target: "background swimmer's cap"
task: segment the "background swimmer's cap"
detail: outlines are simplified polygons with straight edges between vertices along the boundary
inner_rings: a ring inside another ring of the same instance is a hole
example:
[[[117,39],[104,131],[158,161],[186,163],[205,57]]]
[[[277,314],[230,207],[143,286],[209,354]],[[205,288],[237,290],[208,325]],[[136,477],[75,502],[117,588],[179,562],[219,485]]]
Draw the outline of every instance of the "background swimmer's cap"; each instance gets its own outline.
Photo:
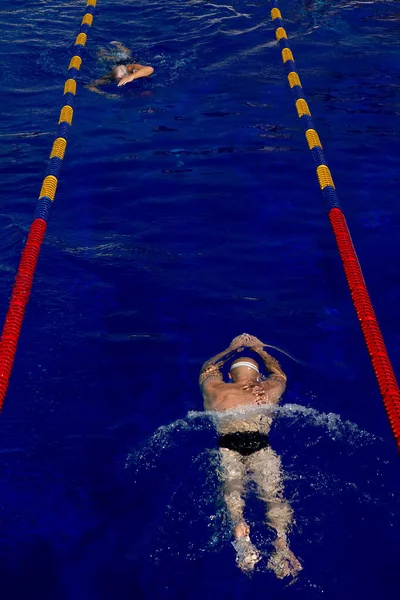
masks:
[[[230,369],[231,370],[237,367],[244,366],[254,369],[257,373],[259,373],[259,369],[257,365],[253,363],[246,361],[238,361],[231,366]]]
[[[112,74],[115,79],[119,79],[128,75],[129,75],[129,72],[127,67],[125,66],[127,65],[119,65],[115,67],[114,67],[112,71]]]

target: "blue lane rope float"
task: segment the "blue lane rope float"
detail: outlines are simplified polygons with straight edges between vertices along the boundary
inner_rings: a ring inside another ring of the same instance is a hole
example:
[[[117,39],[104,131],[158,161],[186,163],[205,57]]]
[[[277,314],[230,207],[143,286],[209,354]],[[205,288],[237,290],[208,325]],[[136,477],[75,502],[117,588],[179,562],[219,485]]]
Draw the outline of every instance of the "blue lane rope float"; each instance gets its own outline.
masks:
[[[289,46],[277,0],[269,0],[272,7],[271,16],[275,30],[275,35],[281,49],[282,59],[287,73],[288,81],[294,97],[297,113],[303,125],[307,142],[315,163],[317,176],[342,261],[353,304],[359,320],[373,368],[389,421],[397,446],[400,452],[400,391],[372,305],[345,217],[341,208],[332,177],[324,156],[321,143],[311,118],[311,113],[305,98],[299,75],[296,69],[293,54]]]
[[[73,106],[76,93],[76,79],[82,63],[82,56],[89,32],[93,22],[93,14],[98,0],[87,0],[85,13],[74,46],[74,54],[69,64],[68,71],[68,78],[65,83],[63,94],[63,105],[60,112],[57,134],[53,144],[32,223],[29,231],[28,238],[22,253],[0,342],[0,412],[2,409],[14,361],[26,306],[29,299],[32,284],[38,258],[46,230],[50,211],[55,198],[60,171],[66,150],[68,137],[72,124],[74,111]]]

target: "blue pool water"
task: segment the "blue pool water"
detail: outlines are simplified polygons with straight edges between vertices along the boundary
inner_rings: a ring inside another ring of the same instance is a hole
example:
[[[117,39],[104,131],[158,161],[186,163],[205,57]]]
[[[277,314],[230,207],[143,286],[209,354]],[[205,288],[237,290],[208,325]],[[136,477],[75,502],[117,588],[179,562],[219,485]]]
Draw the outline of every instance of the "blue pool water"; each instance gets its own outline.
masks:
[[[80,75],[74,122],[54,207],[39,262],[0,427],[0,586],[3,600],[244,599],[313,599],[387,598],[395,596],[399,584],[400,536],[398,457],[348,291],[314,171],[276,45],[267,2],[241,0],[231,5],[216,1],[99,0]],[[400,110],[400,13],[397,1],[365,2],[282,0],[281,9],[301,78],[347,219],[394,368],[400,375],[399,278],[400,210],[398,206]],[[299,362],[281,356],[289,383],[271,435],[271,444],[282,455],[286,492],[297,517],[290,544],[305,567],[296,582],[279,581],[265,568],[272,535],[263,523],[262,507],[250,496],[247,515],[264,558],[250,578],[236,567],[216,473],[216,435],[203,407],[196,380],[202,363],[245,330],[293,354]],[[82,0],[0,3],[1,142],[1,315],[5,312],[56,128],[67,67],[86,4]],[[154,65],[154,76],[126,87],[112,99],[83,87],[105,73],[96,53],[114,39],[126,44],[140,63]]]

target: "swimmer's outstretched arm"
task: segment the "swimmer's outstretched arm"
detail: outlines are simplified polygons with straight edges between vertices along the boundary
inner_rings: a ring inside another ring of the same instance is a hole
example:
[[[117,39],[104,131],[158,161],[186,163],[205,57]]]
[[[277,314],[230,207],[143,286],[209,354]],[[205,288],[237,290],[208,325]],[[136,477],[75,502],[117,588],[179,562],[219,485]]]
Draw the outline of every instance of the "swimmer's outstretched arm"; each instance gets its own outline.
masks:
[[[260,340],[256,337],[249,334],[244,333],[239,336],[232,341],[231,347],[236,346],[234,347],[244,346],[249,348],[258,354],[262,359],[266,369],[275,375],[281,377],[286,383],[287,377],[280,366],[279,362],[270,355],[270,354],[263,350],[265,344]]]
[[[127,67],[129,71],[134,71],[127,76],[122,78],[117,85],[119,87],[124,85],[137,79],[150,76],[154,72],[154,68],[150,66],[143,66],[139,64],[128,64]]]
[[[217,380],[221,382],[223,378],[221,373],[220,368],[224,363],[225,361],[220,362],[223,358],[231,353],[233,351],[229,346],[227,349],[211,358],[204,363],[200,372],[199,379],[199,385],[202,387],[206,380]]]
[[[268,403],[278,403],[286,388],[287,377],[283,371],[278,361],[265,351],[258,345],[251,349],[261,357],[266,368],[271,374],[262,384],[267,394]]]
[[[272,373],[272,374],[281,378],[286,382],[287,381],[287,377],[283,371],[278,361],[274,358],[267,352],[261,348],[257,346],[258,347],[252,347],[252,350],[258,354],[262,359],[265,366],[268,371]]]
[[[199,378],[199,383],[201,386],[206,379],[217,379],[222,381],[222,375],[220,371],[220,368],[226,361],[233,352],[241,351],[240,347],[245,345],[246,338],[245,337],[245,333],[233,339],[229,347],[220,353],[214,356],[205,362],[202,367]]]

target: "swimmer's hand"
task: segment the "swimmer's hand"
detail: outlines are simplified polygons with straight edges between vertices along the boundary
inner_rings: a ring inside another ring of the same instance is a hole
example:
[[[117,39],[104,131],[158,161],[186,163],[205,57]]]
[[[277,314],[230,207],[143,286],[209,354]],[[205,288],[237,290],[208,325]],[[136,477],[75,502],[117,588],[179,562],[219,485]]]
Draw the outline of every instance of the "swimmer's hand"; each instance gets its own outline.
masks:
[[[242,346],[244,347],[257,348],[255,347],[261,348],[264,346],[263,342],[256,337],[246,333],[243,333],[233,339],[230,345],[230,349],[236,349]]]
[[[134,69],[136,71],[133,73],[131,73],[125,77],[122,78],[117,85],[119,87],[131,82],[134,80],[150,76],[154,71],[153,67],[149,66],[145,66],[138,64],[128,65],[128,70]]]
[[[249,335],[248,336],[248,344],[246,344],[250,347],[255,347],[253,348],[260,347],[264,347],[264,343],[255,336]]]
[[[248,341],[249,335],[245,333],[234,338],[231,342],[229,348],[231,350],[240,349],[238,348],[246,346],[248,345]]]
[[[117,85],[119,87],[120,87],[127,84],[128,83],[132,82],[135,78],[135,74],[131,74],[122,78],[121,78]]]

